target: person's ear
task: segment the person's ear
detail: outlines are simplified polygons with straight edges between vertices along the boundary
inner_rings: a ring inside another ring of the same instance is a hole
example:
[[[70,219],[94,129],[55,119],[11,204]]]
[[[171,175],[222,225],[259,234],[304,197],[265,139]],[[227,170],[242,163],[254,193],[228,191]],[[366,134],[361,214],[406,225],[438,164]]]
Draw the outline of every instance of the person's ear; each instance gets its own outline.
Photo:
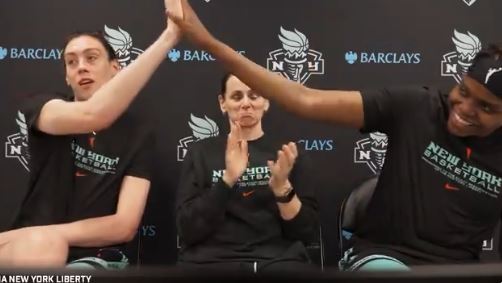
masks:
[[[225,103],[225,99],[223,95],[221,93],[219,96],[218,94],[218,99],[220,107],[221,112],[224,114],[226,114],[227,111]]]
[[[117,59],[114,59],[112,62],[112,67],[114,68],[115,72],[118,72],[121,68],[121,66]]]

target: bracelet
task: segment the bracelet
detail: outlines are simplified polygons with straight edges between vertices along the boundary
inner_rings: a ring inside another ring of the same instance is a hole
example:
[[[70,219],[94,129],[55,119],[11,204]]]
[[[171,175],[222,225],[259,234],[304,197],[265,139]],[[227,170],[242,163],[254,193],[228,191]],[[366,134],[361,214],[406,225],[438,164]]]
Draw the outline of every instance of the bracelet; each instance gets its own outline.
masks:
[[[293,198],[296,194],[293,188],[291,187],[289,188],[288,188],[283,196],[275,196],[275,198],[276,202],[281,203],[289,203]]]

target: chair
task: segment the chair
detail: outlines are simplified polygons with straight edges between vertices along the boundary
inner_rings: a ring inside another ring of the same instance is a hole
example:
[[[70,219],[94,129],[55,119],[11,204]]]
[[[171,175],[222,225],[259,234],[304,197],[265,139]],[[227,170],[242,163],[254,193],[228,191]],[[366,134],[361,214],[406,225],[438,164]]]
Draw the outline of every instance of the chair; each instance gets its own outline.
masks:
[[[366,212],[367,207],[372,197],[378,181],[378,176],[375,176],[365,181],[350,192],[348,196],[344,199],[339,210],[338,225],[338,230],[340,254],[342,256],[353,244],[353,234],[357,229],[363,218]]]
[[[313,263],[321,268],[321,270],[324,270],[324,260],[325,256],[324,251],[324,246],[321,226],[319,226],[319,240],[307,244],[306,247],[308,253]]]

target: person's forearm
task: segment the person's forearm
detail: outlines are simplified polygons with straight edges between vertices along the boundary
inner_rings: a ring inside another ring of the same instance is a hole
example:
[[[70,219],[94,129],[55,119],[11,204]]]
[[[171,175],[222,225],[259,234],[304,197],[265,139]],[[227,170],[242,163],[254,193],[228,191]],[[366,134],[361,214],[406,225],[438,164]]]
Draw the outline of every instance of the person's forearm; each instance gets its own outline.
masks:
[[[307,93],[307,88],[302,85],[282,78],[270,72],[261,66],[253,62],[235,51],[230,47],[217,39],[213,38],[205,43],[205,49],[213,55],[220,62],[224,65],[226,69],[236,76],[242,81],[263,96],[272,99],[290,111],[294,112],[301,115],[306,115],[309,113],[305,111],[306,100],[302,100],[304,96],[298,94],[303,93]]]
[[[205,193],[189,202],[183,202],[178,208],[176,215],[178,228],[178,232],[182,235],[185,244],[192,245],[206,239],[218,229],[224,222],[227,203],[231,197],[232,188],[229,187],[222,181],[215,184]]]
[[[50,225],[49,227],[54,229],[67,240],[69,246],[84,247],[99,247],[106,246],[128,242],[133,239],[136,233],[137,227],[130,227],[120,221],[116,215],[106,216],[86,219],[64,224]]]
[[[294,196],[289,203],[277,203],[280,213],[282,219],[287,221],[293,219],[299,212],[301,208],[302,204],[298,197]]]
[[[120,71],[107,83],[94,93],[92,97],[85,102],[92,114],[111,124],[130,104],[147,82],[159,65],[165,60],[167,52],[177,43],[177,36],[171,36],[166,29],[161,35],[149,48],[127,67]]]

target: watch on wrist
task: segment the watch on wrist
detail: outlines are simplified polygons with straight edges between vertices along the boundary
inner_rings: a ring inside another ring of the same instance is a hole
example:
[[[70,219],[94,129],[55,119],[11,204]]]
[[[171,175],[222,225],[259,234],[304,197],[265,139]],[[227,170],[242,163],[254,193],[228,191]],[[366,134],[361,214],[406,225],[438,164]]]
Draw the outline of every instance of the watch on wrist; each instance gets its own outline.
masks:
[[[276,202],[281,203],[289,203],[296,194],[293,188],[291,187],[286,190],[286,192],[281,196],[275,196],[275,198]]]

